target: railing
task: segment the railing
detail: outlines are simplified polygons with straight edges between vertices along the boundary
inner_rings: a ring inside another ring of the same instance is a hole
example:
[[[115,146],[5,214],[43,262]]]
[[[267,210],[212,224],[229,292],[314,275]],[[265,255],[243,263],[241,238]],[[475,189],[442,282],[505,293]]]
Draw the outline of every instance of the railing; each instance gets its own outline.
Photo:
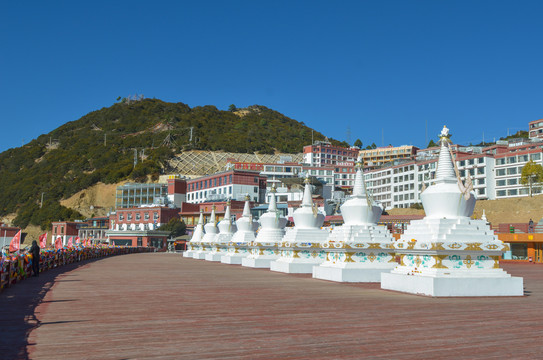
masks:
[[[154,248],[139,247],[101,246],[92,246],[79,249],[75,248],[71,249],[66,248],[57,250],[49,249],[41,250],[40,255],[40,272],[42,272],[65,265],[78,262],[85,260],[132,253],[149,252],[154,251]],[[0,292],[5,288],[7,288],[33,275],[32,266],[32,256],[29,252],[28,253],[14,254],[5,256],[1,256],[0,265]]]
[[[497,233],[543,233],[543,225],[538,225],[535,223],[531,228],[528,223],[504,223],[496,226],[492,226],[492,229]]]

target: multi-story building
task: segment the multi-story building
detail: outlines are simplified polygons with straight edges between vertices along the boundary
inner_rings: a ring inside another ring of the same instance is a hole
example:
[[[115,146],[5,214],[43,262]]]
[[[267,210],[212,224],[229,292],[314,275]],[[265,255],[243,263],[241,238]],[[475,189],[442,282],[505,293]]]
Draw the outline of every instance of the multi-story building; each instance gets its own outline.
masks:
[[[388,163],[396,160],[413,158],[417,153],[418,148],[414,146],[410,145],[401,145],[403,146],[395,147],[390,146],[386,147],[379,147],[374,149],[360,150],[359,154],[362,158],[364,168],[376,168],[384,165]]]
[[[508,197],[525,196],[529,195],[529,188],[520,184],[522,168],[530,160],[542,165],[543,153],[543,143],[529,143],[518,146],[509,146],[505,144],[500,144],[485,148],[460,148],[467,151],[454,151],[457,167],[461,180],[465,182],[469,174],[477,200],[487,199],[491,200]],[[437,164],[437,157],[427,154],[425,157],[417,157],[422,160],[401,161],[378,169],[370,170],[365,173],[366,186],[375,199],[382,202],[386,208],[400,207],[404,208],[420,202],[420,194],[423,184],[428,187],[434,178]],[[542,191],[538,188],[534,189],[536,193]]]
[[[75,237],[79,236],[79,229],[83,222],[81,221],[69,222],[71,221],[62,221],[58,222],[52,222],[51,224],[52,228],[52,232],[51,241],[54,245],[54,241],[61,236],[63,245],[67,245],[69,237],[72,237],[72,242],[74,241]]]
[[[327,141],[315,141],[312,145],[308,145],[303,147],[304,159],[304,163],[311,166],[334,166],[338,163],[349,161],[354,162],[358,156],[359,149],[355,147],[349,148],[331,145],[331,143]]]
[[[264,202],[266,190],[266,177],[257,172],[237,170],[233,169],[201,177],[195,179],[187,180],[187,203],[200,203],[204,202],[225,200],[229,198],[234,199],[243,200],[247,193],[253,202]]]
[[[144,205],[152,204],[161,199],[167,198],[168,192],[168,184],[156,183],[126,183],[126,184],[118,186],[116,190],[116,197],[115,208],[120,209],[138,207]]]
[[[172,218],[179,217],[179,208],[159,206],[143,206],[141,207],[126,209],[119,209],[115,212],[109,215],[109,221],[110,225],[109,229],[106,233],[110,244],[129,246],[152,246],[161,249],[165,248],[169,232],[162,231],[158,230],[162,225],[168,223]]]
[[[542,166],[543,148],[543,143],[533,143],[509,148],[507,152],[502,152],[495,155],[495,188],[496,198],[503,198],[525,196],[529,196],[529,188],[521,184],[520,180],[523,168],[526,163],[531,160]],[[541,193],[540,187],[534,187],[533,193]]]
[[[91,239],[91,243],[102,243],[107,242],[107,238],[106,233],[109,229],[109,217],[97,217],[93,218],[90,218],[79,224],[78,229],[78,236],[82,239]]]
[[[138,207],[146,205],[157,204],[167,205],[169,203],[179,207],[181,203],[186,201],[186,180],[173,175],[167,179],[167,183],[127,183],[116,188],[116,201],[115,208],[117,209]]]
[[[529,137],[530,139],[539,138],[543,138],[543,119],[533,121],[529,122]]]

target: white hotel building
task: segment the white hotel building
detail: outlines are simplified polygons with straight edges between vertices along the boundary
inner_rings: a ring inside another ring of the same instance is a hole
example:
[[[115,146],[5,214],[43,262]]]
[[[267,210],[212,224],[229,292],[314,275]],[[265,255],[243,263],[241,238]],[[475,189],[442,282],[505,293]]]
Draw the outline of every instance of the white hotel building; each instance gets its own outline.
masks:
[[[520,179],[522,168],[530,159],[541,165],[543,156],[543,143],[539,142],[514,143],[511,147],[503,143],[486,148],[459,148],[455,151],[456,163],[461,177],[464,182],[469,172],[477,199],[494,199],[527,196],[529,191],[527,187],[520,185]],[[423,182],[428,186],[435,175],[437,160],[437,148],[421,150],[418,154],[417,159],[403,162],[366,172],[365,177],[366,185],[369,192],[388,209],[396,207],[401,208],[407,208],[416,203],[420,203],[420,192]]]

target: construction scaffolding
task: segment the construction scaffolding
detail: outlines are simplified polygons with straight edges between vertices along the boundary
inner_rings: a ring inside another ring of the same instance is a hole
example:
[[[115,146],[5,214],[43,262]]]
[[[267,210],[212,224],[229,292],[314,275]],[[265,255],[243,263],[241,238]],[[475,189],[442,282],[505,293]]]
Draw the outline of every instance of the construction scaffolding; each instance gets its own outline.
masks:
[[[301,163],[303,160],[303,153],[293,154],[276,154],[272,155],[266,154],[256,154],[236,153],[224,152],[198,151],[187,151],[177,155],[168,162],[171,172],[183,175],[201,175],[212,174],[217,172],[226,170],[228,162],[272,163],[277,163],[287,159],[292,162]]]

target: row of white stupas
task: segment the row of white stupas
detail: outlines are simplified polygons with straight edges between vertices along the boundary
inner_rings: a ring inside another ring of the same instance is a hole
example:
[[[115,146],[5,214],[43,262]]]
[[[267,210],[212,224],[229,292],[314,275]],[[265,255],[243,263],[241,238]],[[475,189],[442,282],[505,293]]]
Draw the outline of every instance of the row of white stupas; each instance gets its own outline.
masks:
[[[395,240],[385,226],[377,225],[383,209],[367,195],[360,164],[358,161],[353,195],[340,207],[345,224],[330,231],[322,228],[324,217],[312,203],[310,184],[307,178],[302,205],[293,214],[295,227],[285,229],[287,219],[277,210],[275,194],[271,196],[268,211],[260,217],[260,228],[257,234],[258,222],[252,219],[247,199],[242,216],[233,224],[228,203],[224,218],[217,226],[213,208],[209,223],[204,226],[202,212],[198,224],[184,256],[258,268],[269,268],[273,271],[288,273],[312,273],[314,278],[342,282],[380,282],[383,289],[433,296],[520,296],[524,294],[522,277],[512,277],[499,267],[500,256],[508,248],[493,233],[486,221],[471,219],[475,204],[475,197],[469,185],[464,186],[454,165],[450,148],[450,134],[445,126],[440,134],[441,146],[437,170],[433,184],[423,191],[421,198],[426,214],[425,219],[413,221],[399,240]]]

